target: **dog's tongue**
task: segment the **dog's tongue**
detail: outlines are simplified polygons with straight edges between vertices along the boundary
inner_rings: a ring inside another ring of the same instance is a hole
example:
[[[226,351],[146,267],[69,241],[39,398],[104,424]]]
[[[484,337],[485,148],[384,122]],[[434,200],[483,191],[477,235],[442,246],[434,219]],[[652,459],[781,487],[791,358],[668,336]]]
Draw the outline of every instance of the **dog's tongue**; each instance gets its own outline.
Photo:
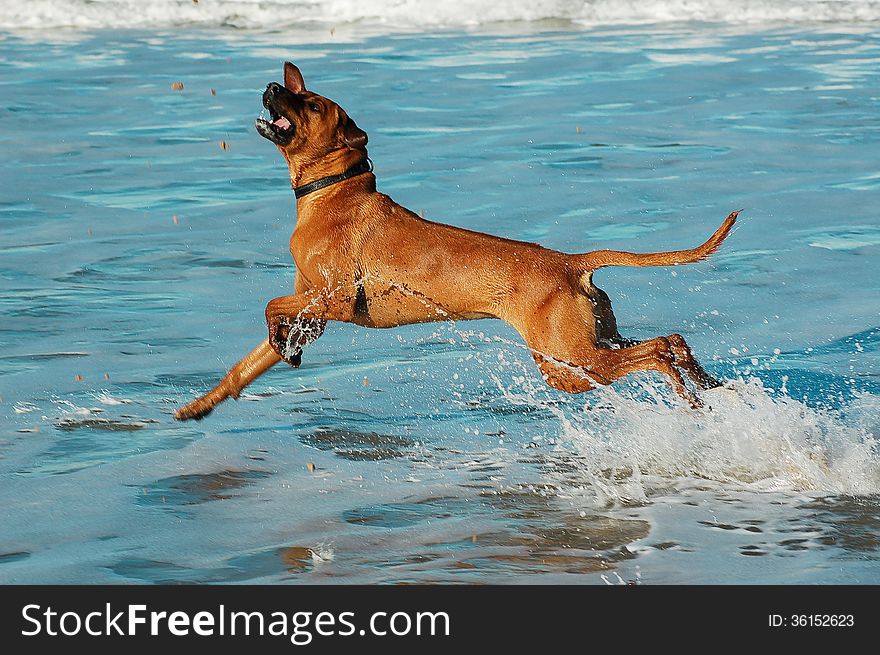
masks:
[[[272,123],[282,129],[286,130],[291,127],[291,123],[287,118],[282,116]]]

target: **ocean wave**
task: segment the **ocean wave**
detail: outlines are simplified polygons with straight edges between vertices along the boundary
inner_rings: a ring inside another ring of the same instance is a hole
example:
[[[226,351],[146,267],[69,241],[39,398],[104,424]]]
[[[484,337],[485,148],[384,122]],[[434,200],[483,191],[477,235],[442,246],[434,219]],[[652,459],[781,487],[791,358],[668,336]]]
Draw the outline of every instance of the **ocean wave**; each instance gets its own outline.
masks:
[[[880,21],[880,0],[512,0],[508,2],[493,0],[451,0],[443,3],[432,0],[152,0],[146,3],[136,0],[0,0],[0,29],[111,28],[160,28],[179,27],[276,29],[300,26],[360,24],[388,29],[457,28],[509,22],[559,21],[588,26],[699,21],[741,24],[838,22],[857,23]]]

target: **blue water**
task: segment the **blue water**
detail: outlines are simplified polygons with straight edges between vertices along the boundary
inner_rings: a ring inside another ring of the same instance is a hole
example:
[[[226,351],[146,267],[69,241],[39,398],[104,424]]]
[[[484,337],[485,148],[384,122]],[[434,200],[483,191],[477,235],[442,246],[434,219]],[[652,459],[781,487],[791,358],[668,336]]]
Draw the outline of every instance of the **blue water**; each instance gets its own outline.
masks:
[[[463,32],[375,35],[325,29],[7,33],[0,40],[0,582],[271,582],[880,583],[880,301],[880,225],[880,32],[871,25],[760,29],[693,24],[587,29],[536,24]],[[736,381],[732,390],[707,393],[710,410],[690,411],[648,374],[593,393],[572,397],[545,387],[515,331],[497,321],[412,326],[383,332],[332,324],[295,371],[280,365],[201,423],[175,423],[173,409],[213,386],[226,369],[264,337],[264,303],[290,290],[294,270],[287,243],[294,224],[293,196],[281,157],[252,127],[266,82],[279,79],[282,59],[296,61],[311,88],[338,101],[368,133],[380,190],[428,218],[574,252],[604,247],[648,251],[691,246],[703,241],[731,210],[745,208],[740,225],[711,261],[677,269],[602,270],[595,279],[613,298],[622,333],[638,338],[681,332],[712,373]]]

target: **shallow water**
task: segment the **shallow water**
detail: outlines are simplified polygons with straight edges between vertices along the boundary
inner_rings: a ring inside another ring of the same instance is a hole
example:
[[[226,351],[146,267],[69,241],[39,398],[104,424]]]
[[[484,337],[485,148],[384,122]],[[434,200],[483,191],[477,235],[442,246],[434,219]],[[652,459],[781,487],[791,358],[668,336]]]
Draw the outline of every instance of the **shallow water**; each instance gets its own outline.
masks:
[[[878,165],[878,30],[869,23],[766,30],[698,24],[593,29],[518,25],[481,30],[369,36],[327,29],[7,33],[0,41],[0,249],[0,453],[0,582],[575,582],[579,583],[880,582],[880,456],[876,442],[880,421]],[[648,250],[689,247],[705,239],[731,209],[747,208],[736,231],[713,260],[685,268],[602,271],[595,278],[614,300],[622,333],[638,338],[681,331],[710,371],[738,382],[706,396],[711,409],[688,411],[653,376],[637,376],[594,393],[570,397],[545,387],[515,332],[498,321],[424,325],[379,332],[335,324],[305,353],[301,370],[278,367],[201,423],[175,423],[173,409],[206,389],[264,336],[263,306],[290,288],[294,268],[286,246],[294,222],[292,194],[279,153],[252,130],[265,83],[278,79],[284,57],[299,63],[311,88],[340,102],[368,133],[380,189],[426,217],[574,252],[600,247]]]

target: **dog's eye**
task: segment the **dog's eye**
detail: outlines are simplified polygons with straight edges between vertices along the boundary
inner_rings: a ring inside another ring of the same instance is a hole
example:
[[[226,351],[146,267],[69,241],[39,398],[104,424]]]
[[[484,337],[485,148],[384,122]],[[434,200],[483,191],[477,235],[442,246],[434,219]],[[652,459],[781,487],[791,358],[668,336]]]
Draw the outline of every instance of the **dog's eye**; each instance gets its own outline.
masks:
[[[309,104],[309,109],[314,112],[320,112],[321,108],[319,104],[314,102],[310,103]]]

